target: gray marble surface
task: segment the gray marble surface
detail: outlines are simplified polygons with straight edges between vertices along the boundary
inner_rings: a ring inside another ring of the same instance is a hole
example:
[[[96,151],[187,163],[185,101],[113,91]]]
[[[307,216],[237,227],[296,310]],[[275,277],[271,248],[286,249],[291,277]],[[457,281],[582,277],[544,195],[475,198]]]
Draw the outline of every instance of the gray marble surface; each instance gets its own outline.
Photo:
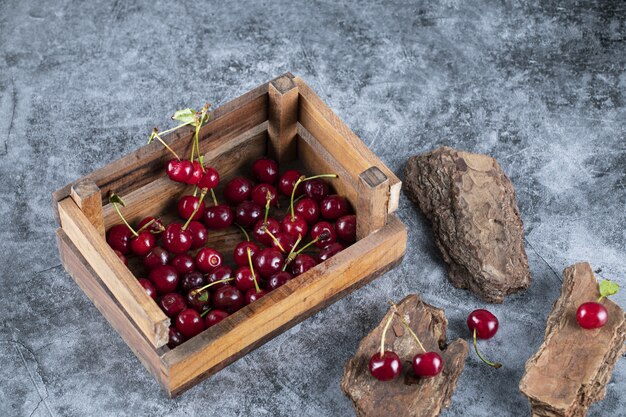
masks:
[[[169,401],[128,348],[60,266],[53,235],[55,228],[49,198],[51,191],[141,146],[153,125],[163,125],[173,109],[198,105],[206,100],[219,105],[288,70],[304,78],[386,164],[400,175],[407,157],[443,144],[496,156],[515,185],[526,229],[527,250],[534,280],[529,290],[491,308],[500,319],[501,331],[483,347],[485,354],[506,364],[500,371],[483,366],[472,352],[446,416],[524,416],[530,411],[517,386],[526,361],[542,342],[545,319],[560,288],[559,275],[565,266],[588,259],[600,276],[626,284],[626,103],[626,9],[623,2],[485,1],[400,2],[292,1],[195,2],[135,1],[95,2],[3,0],[0,7],[0,299],[0,416],[202,416],[353,416],[352,404],[338,389],[343,365],[364,335],[383,317],[386,298],[398,299],[417,291],[429,302],[445,309],[450,322],[448,336],[469,338],[463,321],[472,308],[485,306],[479,299],[450,285],[429,228],[420,212],[402,196],[398,213],[409,228],[408,253],[401,266],[292,329],[176,399]],[[625,416],[626,360],[619,361],[604,400],[591,408],[591,416]],[[613,298],[626,307],[626,291]]]

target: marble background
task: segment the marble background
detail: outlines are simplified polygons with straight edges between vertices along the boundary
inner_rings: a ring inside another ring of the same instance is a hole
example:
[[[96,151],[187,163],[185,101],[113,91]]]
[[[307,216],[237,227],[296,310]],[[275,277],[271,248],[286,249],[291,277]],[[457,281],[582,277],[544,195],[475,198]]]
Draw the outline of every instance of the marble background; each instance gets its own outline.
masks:
[[[60,266],[55,244],[50,192],[142,145],[153,125],[162,125],[174,109],[210,102],[221,104],[288,70],[302,77],[399,177],[408,156],[444,145],[494,155],[515,184],[526,229],[526,246],[534,280],[529,290],[491,308],[500,319],[501,331],[483,347],[485,354],[506,364],[498,371],[482,365],[472,352],[446,416],[524,416],[530,409],[517,387],[526,361],[542,342],[545,320],[560,287],[559,273],[569,264],[588,259],[599,276],[626,284],[626,159],[625,122],[626,7],[623,2],[487,1],[288,1],[194,2],[139,1],[87,2],[50,0],[46,2],[3,0],[0,9],[0,416],[179,416],[202,415],[239,416],[353,416],[352,404],[338,389],[343,365],[364,335],[379,322],[386,309],[385,301],[418,291],[429,302],[445,309],[450,322],[448,337],[470,338],[463,321],[471,309],[485,306],[479,299],[450,285],[429,228],[419,210],[402,195],[398,213],[409,228],[408,253],[401,266],[292,329],[176,399],[168,400],[142,365]],[[604,400],[591,408],[590,416],[624,416],[626,361],[619,361]],[[613,298],[626,307],[626,291]]]

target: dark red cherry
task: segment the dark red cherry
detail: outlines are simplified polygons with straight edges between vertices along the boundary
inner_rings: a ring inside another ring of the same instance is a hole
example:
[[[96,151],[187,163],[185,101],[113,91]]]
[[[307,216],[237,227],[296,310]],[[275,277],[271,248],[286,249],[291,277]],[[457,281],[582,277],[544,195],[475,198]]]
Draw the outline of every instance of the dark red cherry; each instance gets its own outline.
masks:
[[[185,300],[188,306],[193,309],[200,313],[202,313],[210,308],[210,299],[211,297],[208,289],[201,291],[195,291],[195,289],[191,289],[186,295]]]
[[[235,213],[235,222],[245,228],[251,227],[257,221],[263,217],[263,208],[256,203],[252,201],[243,201],[236,206]]]
[[[381,381],[389,381],[398,377],[402,370],[402,364],[397,354],[392,351],[385,351],[383,356],[380,355],[380,351],[377,351],[371,358],[369,362],[369,371],[372,376]]]
[[[178,346],[182,344],[186,340],[182,334],[173,326],[169,328],[169,329],[167,346],[171,349],[173,349]]]
[[[138,279],[138,281],[143,288],[144,288],[146,292],[152,299],[156,299],[156,290],[154,286],[149,280],[144,278],[142,278]]]
[[[479,339],[491,339],[497,332],[499,324],[497,317],[487,310],[483,309],[478,309],[471,312],[467,320],[468,329],[473,333],[476,329],[476,334]]]
[[[435,352],[431,351],[415,355],[413,359],[412,364],[413,370],[416,375],[420,377],[433,377],[439,374],[443,367],[443,363],[440,355]]]
[[[190,161],[186,160],[179,160],[173,159],[168,162],[166,169],[167,174],[170,179],[177,182],[186,182],[188,178],[192,175],[193,171],[193,165]]]
[[[335,226],[335,230],[338,237],[342,240],[348,243],[353,243],[356,239],[356,215],[346,215],[341,217],[336,221]]]
[[[253,259],[253,264],[255,269],[263,278],[267,279],[279,272],[280,272],[284,264],[284,258],[280,251],[274,248],[265,248],[258,252]]]
[[[119,251],[114,249],[113,250],[114,252],[122,262],[124,265],[128,266],[128,261],[125,255]]]
[[[304,190],[307,197],[313,200],[318,203],[322,201],[329,193],[329,186],[327,182],[320,179],[313,179],[307,180],[304,184]]]
[[[129,254],[131,252],[130,243],[131,238],[134,237],[133,233],[126,225],[122,224],[118,224],[111,227],[108,231],[106,237],[107,242],[111,248],[120,252],[125,255]]]
[[[193,257],[187,254],[179,254],[172,259],[170,264],[173,266],[180,275],[185,274],[192,272],[196,270],[195,262]]]
[[[249,199],[252,188],[252,184],[247,178],[241,177],[235,177],[226,184],[223,191],[224,198],[232,205],[235,205]]]
[[[277,239],[272,241],[272,247],[273,247],[286,254],[290,252],[294,246],[297,238],[292,235],[293,234],[288,234],[282,231],[275,233],[274,237]]]
[[[240,309],[244,304],[244,298],[241,292],[234,286],[230,285],[225,286],[217,289],[213,294],[212,298],[213,306],[217,309],[223,310],[232,314],[234,312]]]
[[[152,269],[149,274],[149,279],[154,286],[158,294],[164,294],[169,293],[175,291],[178,285],[178,274],[176,270],[173,266],[167,265],[159,266]]]
[[[585,329],[595,329],[603,327],[608,322],[608,311],[605,306],[597,302],[588,302],[581,304],[577,310],[576,318],[579,325]]]
[[[203,175],[197,184],[198,188],[203,189],[215,189],[219,182],[219,175],[218,171],[211,167],[206,167]]]
[[[176,254],[187,252],[191,247],[193,238],[188,230],[182,230],[183,225],[179,223],[171,223],[166,228],[163,234],[162,241],[163,247],[170,252]]]
[[[198,161],[193,161],[192,164],[193,168],[192,173],[187,179],[185,182],[188,184],[192,185],[196,185],[201,179],[203,175],[203,171],[202,166]]]
[[[325,232],[328,237],[318,240],[315,244],[316,246],[322,248],[328,244],[336,242],[337,238],[336,232],[333,225],[331,223],[324,221],[320,221],[314,225],[311,229],[311,238],[316,239]]]
[[[184,309],[176,318],[175,325],[177,330],[186,338],[188,339],[200,333],[204,330],[204,322],[202,318],[198,312],[192,309]]]
[[[202,247],[206,244],[208,236],[207,230],[203,224],[197,221],[192,221],[188,224],[187,231],[192,235],[192,242],[191,249],[197,249]]]
[[[155,235],[149,231],[145,230],[137,234],[138,236],[131,238],[130,245],[132,251],[135,255],[140,256],[145,256],[154,248],[156,244],[156,240]]]
[[[187,307],[185,300],[181,294],[173,292],[174,293],[168,293],[162,296],[158,304],[168,317],[173,318],[175,317],[182,311]]]
[[[285,271],[282,271],[274,275],[268,280],[267,285],[268,289],[273,290],[283,285],[289,281],[291,278],[292,280],[292,275]]]
[[[142,229],[144,226],[151,222],[152,222],[145,230],[151,231],[153,233],[158,234],[164,231],[164,227],[160,218],[155,218],[152,216],[148,216],[141,220],[138,225],[138,230]]]
[[[249,248],[252,258],[259,251],[259,247],[255,243],[248,241],[242,241],[235,246],[233,256],[234,261],[236,265],[241,266],[245,266],[249,265],[248,256],[247,252]]]
[[[342,216],[346,215],[350,213],[350,206],[347,200],[343,197],[335,194],[327,196],[320,204],[320,211],[322,217],[328,220],[333,220],[337,219]]]
[[[251,195],[251,199],[261,207],[265,207],[267,203],[267,197],[269,193],[270,199],[270,206],[275,207],[278,203],[278,195],[277,191],[275,187],[269,184],[262,183],[255,186],[252,190]]]
[[[318,254],[318,260],[320,263],[325,261],[340,252],[345,248],[341,243],[335,242],[329,244],[320,250]]]
[[[215,325],[220,322],[225,318],[229,316],[229,313],[225,311],[217,309],[212,309],[205,317],[205,324],[206,328],[209,328]]]
[[[212,283],[234,277],[233,269],[226,265],[223,265],[216,268],[210,273],[208,274],[207,279],[207,283]],[[229,284],[233,281],[229,281],[227,282],[223,282],[215,284],[210,287],[212,291]]]
[[[281,193],[286,196],[291,197],[292,192],[295,184],[302,175],[299,171],[295,170],[286,170],[280,178],[278,185],[278,188]],[[293,196],[297,197],[303,193],[303,184],[301,183]]]
[[[200,202],[200,198],[190,195],[185,195],[179,199],[178,204],[178,211],[179,215],[182,219],[187,220],[198,206],[198,209],[193,216],[193,220],[197,220],[202,219],[206,208],[204,202]]]
[[[266,228],[271,234],[275,234],[281,231],[281,226],[279,222],[274,218],[268,217],[267,222],[264,222],[264,218],[257,221],[253,228],[252,233],[254,237],[257,241],[263,245],[268,246],[272,246],[273,241],[270,234],[266,233]]]
[[[266,158],[262,158],[255,161],[252,165],[252,172],[255,178],[260,182],[265,183],[274,184],[278,178],[278,163],[271,159]]]
[[[204,223],[209,229],[216,230],[221,230],[230,227],[233,223],[234,219],[234,215],[232,209],[227,205],[219,205],[215,206],[206,207],[203,219]]]
[[[202,273],[197,271],[187,272],[189,273],[184,274],[180,280],[180,284],[183,292],[189,292],[190,290],[204,286],[207,282]]]
[[[303,198],[297,201],[294,205],[294,209],[295,213],[303,218],[309,225],[313,225],[319,220],[320,214],[319,206],[313,199],[309,198]]]
[[[222,255],[216,250],[212,248],[206,247],[199,251],[196,255],[195,261],[197,269],[202,272],[208,273],[218,267],[222,264]]]
[[[143,258],[143,263],[146,268],[150,270],[157,266],[163,265],[167,265],[169,261],[169,253],[164,249],[162,247],[156,246]]]
[[[235,279],[234,284],[243,294],[250,289],[255,287],[253,275],[249,267],[247,266],[242,266],[236,270],[235,275]],[[257,279],[261,279],[257,271],[255,272]]]
[[[298,254],[291,264],[291,271],[294,277],[302,274],[317,265],[317,261],[312,257],[306,254]]]
[[[290,213],[286,214],[281,221],[281,228],[283,232],[291,235],[297,239],[298,236],[305,237],[308,231],[308,224],[304,218],[297,214],[292,217]]]
[[[261,290],[257,292],[255,288],[252,288],[245,293],[245,304],[250,304],[268,294],[268,291],[261,289]]]

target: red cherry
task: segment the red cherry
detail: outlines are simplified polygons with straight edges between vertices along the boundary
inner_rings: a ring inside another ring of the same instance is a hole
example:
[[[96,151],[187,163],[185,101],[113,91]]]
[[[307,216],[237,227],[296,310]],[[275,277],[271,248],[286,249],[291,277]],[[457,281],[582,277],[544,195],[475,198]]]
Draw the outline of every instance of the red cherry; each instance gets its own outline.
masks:
[[[166,228],[163,234],[162,243],[165,249],[174,254],[178,254],[186,252],[191,248],[193,236],[187,230],[183,230],[183,225],[179,223],[171,223]]]
[[[337,238],[336,232],[333,225],[331,223],[324,221],[320,221],[314,225],[311,229],[311,238],[316,239],[325,232],[327,234],[327,238],[321,239],[314,244],[318,247],[322,248],[328,244],[336,242]]]
[[[260,243],[266,246],[272,246],[273,240],[270,234],[266,233],[268,229],[270,233],[274,235],[280,231],[281,227],[280,223],[276,220],[270,217],[269,216],[266,223],[263,218],[257,221],[253,228],[252,233],[255,239]]]
[[[196,270],[194,258],[187,254],[179,254],[172,259],[171,264],[176,270],[180,274],[186,274],[192,272]]]
[[[253,275],[250,268],[247,266],[239,267],[235,273],[235,286],[243,293],[255,287]],[[258,280],[260,277],[257,271],[254,272]]]
[[[232,205],[235,205],[249,199],[252,187],[251,182],[247,179],[243,177],[235,177],[226,184],[223,191],[224,198]]]
[[[248,241],[243,241],[236,245],[234,249],[233,259],[236,265],[241,266],[246,266],[249,264],[247,252],[249,248],[252,258],[259,251],[259,247],[255,243]]]
[[[329,186],[327,182],[320,179],[312,179],[306,181],[304,185],[304,190],[306,195],[311,199],[318,203],[322,201],[329,193]]]
[[[143,258],[143,263],[146,268],[150,270],[157,266],[163,265],[167,265],[169,261],[169,253],[164,249],[162,247],[156,246]]]
[[[245,302],[246,304],[250,304],[268,294],[269,293],[265,290],[261,289],[261,290],[257,292],[255,288],[252,288],[245,293]]]
[[[158,266],[151,270],[149,274],[149,279],[154,286],[158,294],[164,294],[175,291],[178,285],[178,274],[174,267],[167,265],[162,266]]]
[[[292,279],[292,275],[287,272],[283,271],[281,271],[270,278],[267,283],[267,287],[271,290],[276,290],[274,289],[278,288],[286,283],[291,279]]]
[[[203,219],[204,223],[209,229],[216,230],[221,230],[230,227],[233,223],[234,219],[234,215],[232,209],[227,205],[215,205],[217,206],[206,207]]]
[[[109,245],[112,249],[116,250],[125,255],[129,254],[131,252],[130,243],[131,238],[134,236],[132,232],[126,225],[122,224],[118,224],[111,227],[108,231],[106,236],[106,240]]]
[[[320,214],[319,206],[313,199],[309,198],[303,198],[294,204],[294,212],[298,215],[302,217],[309,225],[313,225],[319,220]]]
[[[235,213],[235,221],[240,225],[245,228],[250,227],[255,224],[255,222],[262,218],[263,214],[263,209],[256,203],[252,201],[243,201],[236,206]]]
[[[234,312],[240,309],[244,304],[244,298],[240,291],[235,287],[231,285],[227,285],[217,289],[213,294],[212,300],[213,302],[213,306],[218,309],[223,310],[232,314]]]
[[[382,358],[380,352],[375,353],[371,358],[369,362],[369,371],[372,376],[381,381],[389,381],[398,377],[402,370],[402,364],[397,354],[392,351],[385,351]]]
[[[137,234],[139,235],[132,238],[130,242],[130,246],[132,251],[135,255],[142,256],[146,255],[155,247],[156,243],[156,239],[154,235],[149,231],[145,230]]]
[[[297,238],[290,234],[281,231],[274,234],[275,240],[272,241],[272,246],[285,254],[290,252],[294,246]]]
[[[233,270],[229,266],[223,265],[216,268],[208,275],[207,279],[207,283],[212,283],[223,280],[229,278],[233,278],[234,276]],[[229,282],[223,282],[215,284],[210,288],[214,290],[229,284],[230,280]]]
[[[499,323],[495,315],[484,309],[478,309],[471,312],[467,320],[468,329],[473,333],[476,329],[476,334],[479,339],[491,339],[497,332]]]
[[[283,232],[289,234],[297,239],[299,236],[303,237],[307,235],[308,229],[308,225],[306,220],[302,217],[296,214],[292,217],[289,213],[284,216],[281,222],[281,227]]]
[[[190,195],[185,195],[179,199],[178,204],[178,213],[182,219],[187,220],[192,214],[197,207],[198,209],[193,216],[193,220],[198,220],[202,218],[204,214],[206,207],[204,202],[200,202],[200,198]]]
[[[153,233],[157,234],[161,233],[164,229],[162,222],[159,218],[155,218],[151,216],[148,216],[141,220],[138,225],[138,230],[142,229],[145,225],[151,222],[153,222],[145,229],[152,232]]]
[[[182,289],[185,293],[195,288],[203,287],[206,283],[206,281],[203,274],[197,271],[192,271],[194,272],[189,272],[183,275],[180,281],[180,285]]]
[[[188,178],[192,175],[193,171],[193,165],[190,161],[186,160],[179,160],[173,159],[168,162],[166,169],[167,174],[170,179],[177,182],[186,182]]]
[[[202,247],[206,244],[208,236],[207,230],[203,224],[197,221],[191,221],[187,227],[187,231],[191,234],[192,238],[192,242],[191,249],[197,249]]]
[[[185,182],[188,184],[192,185],[196,185],[201,179],[203,175],[202,165],[197,161],[192,162],[193,168],[191,175],[187,178]]]
[[[278,163],[271,159],[266,158],[262,158],[255,161],[252,165],[252,172],[255,178],[260,182],[274,184],[278,178]]]
[[[317,265],[317,261],[312,257],[306,254],[298,254],[292,262],[291,267],[291,271],[294,277],[302,274]]]
[[[264,278],[269,278],[279,272],[280,272],[284,264],[284,259],[279,250],[272,248],[265,248],[255,255],[253,259],[253,264],[256,271]]]
[[[443,363],[440,355],[435,352],[426,352],[424,353],[418,354],[413,358],[412,365],[414,372],[417,376],[424,377],[433,377],[439,374],[443,367]]]
[[[299,171],[295,170],[289,170],[284,172],[280,179],[278,184],[278,188],[281,193],[286,196],[291,197],[292,192],[295,184],[302,175]],[[296,191],[294,196],[297,197],[303,193],[303,187],[302,182],[298,187]]]
[[[345,248],[341,243],[335,242],[329,244],[320,250],[318,254],[318,260],[320,263],[325,261],[340,252]]]
[[[171,349],[173,349],[178,346],[182,344],[186,340],[182,334],[173,326],[172,325],[169,329],[168,338],[168,342],[167,346]]]
[[[222,255],[216,250],[212,248],[206,247],[197,252],[195,260],[197,268],[200,272],[208,273],[218,267],[222,264]]]
[[[270,206],[275,207],[278,203],[278,194],[275,187],[269,184],[262,183],[255,186],[252,190],[251,195],[251,199],[261,207],[265,207],[267,203],[267,197],[269,192],[270,200]]]
[[[353,243],[356,239],[356,215],[346,215],[341,217],[336,221],[335,226],[335,230],[338,237],[344,241],[348,243]]]
[[[167,293],[160,298],[159,305],[168,317],[173,318],[175,317],[182,311],[187,307],[185,300],[181,294],[177,293]]]
[[[128,266],[128,261],[125,255],[119,251],[114,249],[113,250],[118,257],[122,262],[124,265]]]
[[[343,197],[335,194],[327,196],[320,204],[320,210],[322,217],[329,220],[333,220],[337,219],[342,216],[349,214],[350,210],[350,206],[347,200]]]
[[[210,295],[208,289],[201,291],[195,291],[195,289],[191,289],[186,295],[185,299],[188,306],[193,309],[200,313],[202,313],[210,308]]]
[[[152,299],[156,299],[156,290],[154,286],[149,280],[144,278],[142,278],[138,279],[138,281],[143,288],[144,288],[146,292]]]
[[[190,338],[200,333],[204,330],[204,322],[198,312],[192,309],[184,309],[177,317],[175,323],[176,329],[186,338]]]
[[[205,324],[206,328],[209,328],[215,325],[220,322],[225,318],[229,316],[229,313],[225,311],[217,309],[212,309],[205,317]]]
[[[218,171],[211,167],[206,167],[203,175],[197,184],[198,188],[205,189],[215,189],[219,182],[219,175]]]
[[[588,302],[581,304],[577,310],[576,317],[578,324],[585,329],[595,329],[603,327],[608,322],[608,311],[605,306],[597,302]]]

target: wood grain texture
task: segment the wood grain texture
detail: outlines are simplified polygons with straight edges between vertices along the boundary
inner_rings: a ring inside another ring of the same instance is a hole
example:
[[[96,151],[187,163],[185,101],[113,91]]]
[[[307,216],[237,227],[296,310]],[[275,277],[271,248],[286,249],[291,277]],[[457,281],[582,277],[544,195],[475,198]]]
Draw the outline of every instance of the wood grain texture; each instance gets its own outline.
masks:
[[[291,74],[286,74],[270,82],[268,88],[268,94],[269,98],[268,111],[269,126],[268,130],[270,141],[270,156],[274,157],[280,164],[291,161],[296,160],[296,130],[298,114],[298,89]]]
[[[91,266],[146,337],[156,348],[167,344],[170,320],[147,294],[130,271],[113,251],[91,223],[87,219],[71,198],[66,198],[58,203],[62,228],[78,250]]]
[[[365,237],[384,226],[387,223],[389,194],[389,180],[385,174],[377,167],[371,167],[360,174],[357,190],[358,194],[358,201],[356,210],[357,214],[357,240]]]
[[[85,179],[72,184],[70,192],[70,196],[81,210],[85,216],[93,225],[101,236],[105,236],[105,231],[102,200],[101,192],[98,186],[90,179]]]

